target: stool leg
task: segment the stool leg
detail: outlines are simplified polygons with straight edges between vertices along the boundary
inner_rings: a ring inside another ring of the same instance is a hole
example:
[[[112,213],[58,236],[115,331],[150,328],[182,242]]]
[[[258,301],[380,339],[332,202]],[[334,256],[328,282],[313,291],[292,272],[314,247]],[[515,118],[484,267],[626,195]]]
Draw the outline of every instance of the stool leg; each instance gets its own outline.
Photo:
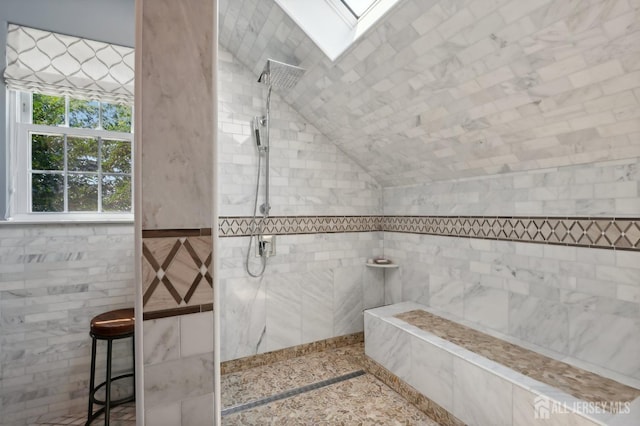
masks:
[[[95,375],[96,353],[96,346],[97,340],[92,335],[92,342],[91,365],[90,377],[89,394],[88,409],[87,422],[88,425],[93,413],[93,395],[95,383]]]
[[[112,350],[112,339],[108,339],[107,342],[108,347],[107,352],[106,378],[105,401],[105,426],[109,426],[110,412],[111,392],[111,388]]]
[[[133,401],[135,401],[136,393],[136,368],[135,347],[135,334],[132,338],[132,349],[133,357],[132,355],[133,361]]]

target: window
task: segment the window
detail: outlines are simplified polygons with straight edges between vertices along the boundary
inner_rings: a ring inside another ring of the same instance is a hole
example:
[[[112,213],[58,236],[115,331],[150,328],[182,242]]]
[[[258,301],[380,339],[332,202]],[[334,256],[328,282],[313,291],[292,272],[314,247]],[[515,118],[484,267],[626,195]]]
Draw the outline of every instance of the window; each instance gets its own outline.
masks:
[[[343,5],[348,9],[350,13],[352,13],[355,18],[358,19],[364,15],[368,10],[370,8],[375,4],[377,0],[340,0]]]
[[[109,215],[130,216],[132,212],[132,108],[127,105],[77,99],[69,96],[51,96],[43,94],[12,91],[11,98],[16,104],[10,131],[13,140],[11,158],[12,189],[11,194],[12,217],[37,214],[55,217],[92,214],[101,214],[101,219]]]
[[[383,16],[387,13],[397,4],[399,0],[329,0],[308,2],[295,0],[277,0],[275,1],[333,62],[351,46],[370,28]]]

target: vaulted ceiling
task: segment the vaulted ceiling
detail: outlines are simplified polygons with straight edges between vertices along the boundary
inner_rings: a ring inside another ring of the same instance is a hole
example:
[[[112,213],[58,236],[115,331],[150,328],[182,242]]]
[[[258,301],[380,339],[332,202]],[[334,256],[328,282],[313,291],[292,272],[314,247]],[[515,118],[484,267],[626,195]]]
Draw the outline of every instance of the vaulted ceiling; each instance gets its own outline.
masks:
[[[403,0],[335,62],[331,62],[273,0],[220,0],[220,43],[258,76],[268,57],[307,68],[301,82],[292,90],[280,93],[290,104],[384,186],[394,186],[640,156],[640,0]]]

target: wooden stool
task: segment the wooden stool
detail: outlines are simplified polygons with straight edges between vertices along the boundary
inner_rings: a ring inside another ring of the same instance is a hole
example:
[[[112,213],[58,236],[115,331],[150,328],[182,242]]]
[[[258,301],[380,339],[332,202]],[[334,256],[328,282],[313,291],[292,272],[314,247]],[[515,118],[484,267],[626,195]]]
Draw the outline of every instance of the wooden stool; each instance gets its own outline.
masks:
[[[134,329],[135,321],[133,308],[110,311],[100,314],[92,319],[90,325],[90,335],[92,339],[91,371],[87,423],[84,425],[89,425],[95,418],[104,412],[105,418],[105,425],[109,425],[109,420],[110,408],[128,402],[135,401],[135,343],[133,343],[133,373],[124,374],[111,379],[112,361],[112,346],[113,340],[117,340],[134,336]],[[106,378],[105,382],[95,386],[96,352],[97,340],[107,340]],[[133,377],[134,385],[134,390],[133,395],[113,401],[111,401],[111,382],[128,377]],[[105,400],[99,400],[95,398],[96,391],[105,386]],[[93,403],[104,406],[93,414]]]

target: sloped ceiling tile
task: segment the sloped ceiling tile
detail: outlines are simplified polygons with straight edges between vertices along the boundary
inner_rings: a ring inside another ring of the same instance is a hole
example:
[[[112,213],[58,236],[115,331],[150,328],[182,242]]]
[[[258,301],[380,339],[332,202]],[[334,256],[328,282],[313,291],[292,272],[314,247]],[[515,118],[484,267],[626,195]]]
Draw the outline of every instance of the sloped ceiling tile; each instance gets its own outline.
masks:
[[[620,0],[593,1],[505,0],[403,0],[338,59],[332,63],[273,0],[220,0],[220,43],[258,76],[268,57],[307,68],[306,74],[295,88],[280,95],[384,186],[395,186],[640,156],[640,48],[639,3]]]

